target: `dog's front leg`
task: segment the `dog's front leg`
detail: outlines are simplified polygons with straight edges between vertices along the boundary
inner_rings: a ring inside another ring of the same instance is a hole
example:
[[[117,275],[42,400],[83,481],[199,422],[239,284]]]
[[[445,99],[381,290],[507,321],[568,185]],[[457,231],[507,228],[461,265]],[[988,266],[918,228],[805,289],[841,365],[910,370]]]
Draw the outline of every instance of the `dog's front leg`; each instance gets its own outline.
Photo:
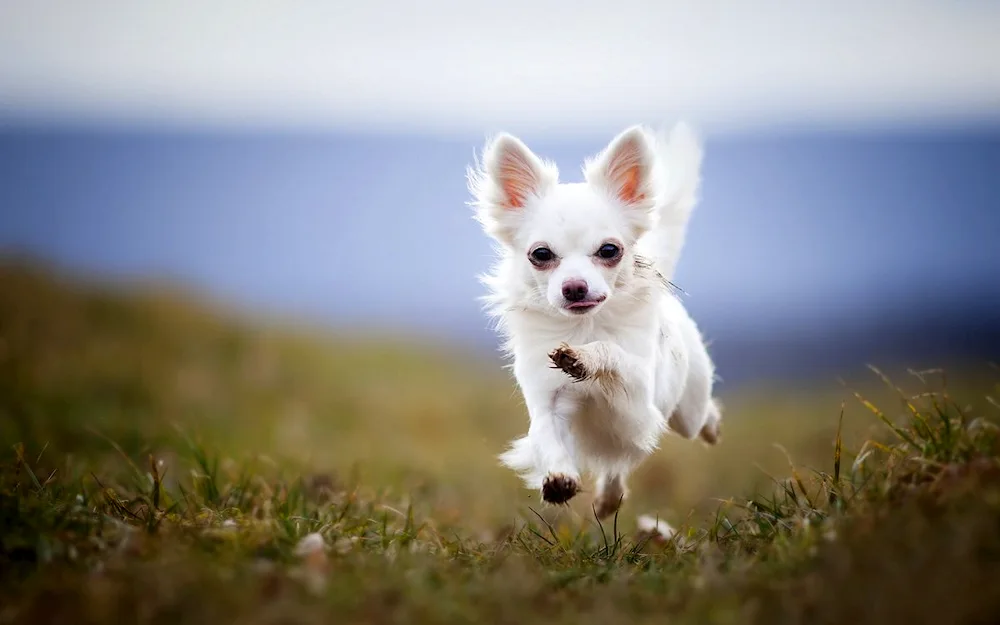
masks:
[[[576,380],[593,385],[594,389],[605,398],[611,410],[609,417],[615,420],[615,429],[619,440],[631,442],[633,451],[624,453],[614,467],[607,467],[598,477],[594,511],[600,520],[616,512],[627,495],[626,476],[640,458],[652,452],[666,424],[665,417],[654,403],[654,363],[626,351],[614,343],[598,341],[576,346],[562,345],[548,355],[554,366]]]
[[[654,366],[648,360],[625,351],[617,344],[605,341],[596,341],[577,346],[563,344],[548,355],[553,364],[575,380],[592,383],[598,392],[604,396],[619,422],[619,432],[645,454],[654,450],[666,423],[665,417],[654,403]]]
[[[580,473],[574,460],[572,435],[569,429],[569,418],[574,406],[570,398],[547,389],[536,389],[526,388],[524,394],[530,418],[528,435],[514,442],[509,450],[499,457],[502,462],[519,473],[529,487],[540,488],[543,500],[555,504],[565,503],[580,491]]]

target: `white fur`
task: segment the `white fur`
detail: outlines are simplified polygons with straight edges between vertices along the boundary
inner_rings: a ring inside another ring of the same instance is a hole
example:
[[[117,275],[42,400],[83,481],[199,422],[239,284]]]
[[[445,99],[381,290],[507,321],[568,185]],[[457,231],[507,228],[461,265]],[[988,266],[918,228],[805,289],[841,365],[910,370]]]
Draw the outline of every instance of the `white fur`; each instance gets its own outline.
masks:
[[[668,136],[656,135],[639,126],[627,129],[584,166],[584,183],[560,184],[555,166],[538,158],[519,140],[505,133],[487,142],[481,161],[469,170],[469,186],[477,219],[498,244],[499,262],[483,280],[491,292],[484,298],[500,332],[530,416],[529,431],[500,456],[502,463],[518,472],[530,488],[541,488],[547,476],[561,475],[579,482],[584,471],[597,477],[597,503],[603,514],[612,513],[626,493],[625,477],[656,448],[663,432],[671,431],[690,440],[700,434],[714,443],[721,422],[719,406],[712,398],[714,367],[696,325],[668,285],[684,243],[687,222],[698,197],[702,151],[698,137],[685,125],[678,125]],[[548,354],[563,344],[569,345],[590,375],[580,382],[553,366]],[[562,286],[567,280],[586,281],[594,308],[579,314],[567,309]],[[527,256],[540,242],[558,256],[557,265],[539,268]],[[612,267],[595,256],[595,251],[607,240],[621,245],[621,260]]]

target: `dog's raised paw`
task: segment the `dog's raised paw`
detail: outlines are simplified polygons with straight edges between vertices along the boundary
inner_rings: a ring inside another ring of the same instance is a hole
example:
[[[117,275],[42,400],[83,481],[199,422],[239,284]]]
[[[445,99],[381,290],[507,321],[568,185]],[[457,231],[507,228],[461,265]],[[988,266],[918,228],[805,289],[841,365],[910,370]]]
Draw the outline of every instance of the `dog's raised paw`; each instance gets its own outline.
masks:
[[[589,376],[589,372],[579,360],[579,356],[575,350],[566,344],[562,345],[550,353],[549,357],[555,368],[561,369],[565,373],[576,380],[584,380]]]
[[[544,501],[553,504],[562,504],[567,502],[579,492],[579,483],[573,478],[563,474],[550,474],[544,480],[542,486],[542,496]]]

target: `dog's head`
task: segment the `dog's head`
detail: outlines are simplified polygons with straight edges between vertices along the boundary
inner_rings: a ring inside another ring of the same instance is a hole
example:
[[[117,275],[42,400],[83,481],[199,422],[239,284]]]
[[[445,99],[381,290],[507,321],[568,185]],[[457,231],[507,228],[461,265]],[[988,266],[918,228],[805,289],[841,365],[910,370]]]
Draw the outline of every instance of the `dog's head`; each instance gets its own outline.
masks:
[[[634,271],[635,243],[652,226],[654,201],[653,176],[655,153],[653,139],[638,125],[619,134],[602,152],[584,164],[584,183],[559,184],[557,167],[540,159],[517,138],[503,133],[487,143],[478,169],[470,170],[469,184],[478,218],[485,231],[503,246],[520,279],[534,285],[531,296],[566,316],[585,315],[598,311],[611,297],[627,288]]]

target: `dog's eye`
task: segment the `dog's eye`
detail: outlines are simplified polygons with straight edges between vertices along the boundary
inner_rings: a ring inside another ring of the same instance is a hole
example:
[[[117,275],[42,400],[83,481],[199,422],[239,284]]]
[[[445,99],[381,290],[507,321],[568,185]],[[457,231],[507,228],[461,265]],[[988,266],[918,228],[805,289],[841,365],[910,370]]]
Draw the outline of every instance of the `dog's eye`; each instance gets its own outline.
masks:
[[[596,255],[604,259],[614,259],[620,254],[620,247],[610,243],[606,243],[599,248]]]
[[[549,249],[544,247],[540,247],[533,250],[530,254],[531,259],[539,263],[544,263],[554,259],[554,253]]]

